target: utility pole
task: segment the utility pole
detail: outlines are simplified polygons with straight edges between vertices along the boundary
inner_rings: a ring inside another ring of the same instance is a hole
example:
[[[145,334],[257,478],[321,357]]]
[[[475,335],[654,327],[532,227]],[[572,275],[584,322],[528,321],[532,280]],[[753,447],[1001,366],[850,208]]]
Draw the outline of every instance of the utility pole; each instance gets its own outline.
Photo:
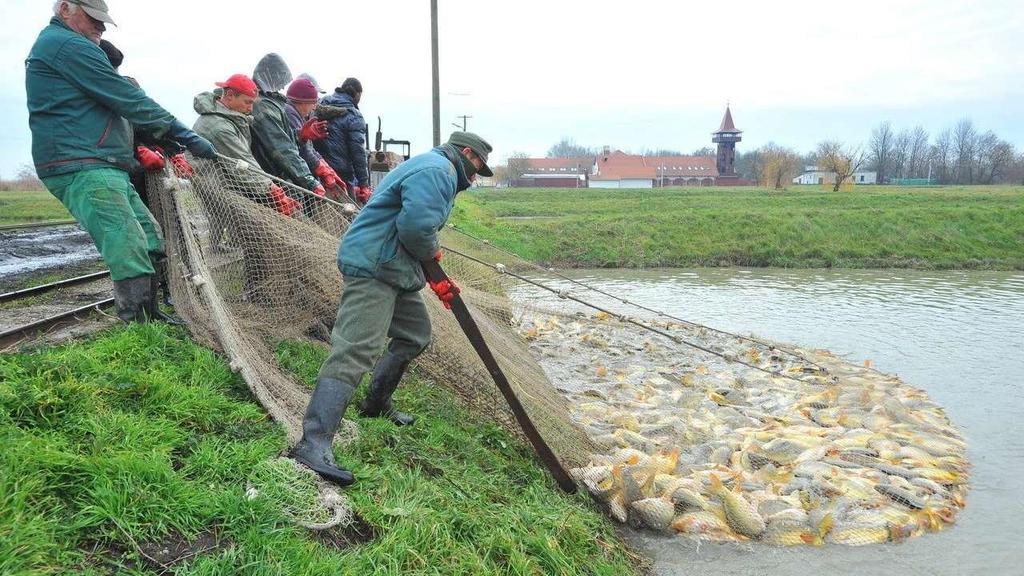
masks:
[[[474,117],[470,115],[461,115],[456,117],[457,119],[460,118],[462,119],[461,129],[463,132],[467,131],[467,119]],[[457,128],[460,126],[457,124],[452,124]]]
[[[432,106],[433,128],[433,146],[435,147],[440,145],[441,132],[440,127],[440,111],[439,78],[438,43],[438,31],[437,0],[431,0],[431,38],[432,60]]]

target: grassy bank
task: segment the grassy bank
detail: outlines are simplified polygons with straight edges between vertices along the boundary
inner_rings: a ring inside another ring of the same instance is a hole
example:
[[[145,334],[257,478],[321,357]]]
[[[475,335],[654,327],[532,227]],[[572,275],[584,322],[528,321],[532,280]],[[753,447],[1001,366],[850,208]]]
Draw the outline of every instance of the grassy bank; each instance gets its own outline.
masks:
[[[50,221],[71,220],[72,216],[54,196],[47,191],[0,191],[0,225],[20,224]]]
[[[1024,269],[1024,187],[943,187],[939,188],[865,187],[837,194],[817,187],[795,188],[781,192],[752,188],[705,188],[648,190],[542,189],[476,190],[461,194],[452,220],[456,225],[532,260],[560,266],[595,267],[775,266],[792,267]]]
[[[359,517],[355,525],[316,534],[290,522],[273,490],[247,495],[247,489],[285,447],[285,437],[220,358],[188,340],[183,333],[162,324],[113,329],[88,342],[26,354],[0,356],[0,552],[0,574],[117,573],[152,574],[479,574],[483,573],[632,574],[637,563],[614,537],[610,525],[583,496],[562,496],[525,447],[495,427],[466,414],[452,395],[414,378],[398,392],[397,402],[422,416],[415,426],[399,429],[375,419],[359,419],[362,433],[354,445],[337,450],[341,461],[352,466],[360,482],[345,491]],[[280,347],[279,359],[311,383],[324,353],[320,347],[289,343]]]

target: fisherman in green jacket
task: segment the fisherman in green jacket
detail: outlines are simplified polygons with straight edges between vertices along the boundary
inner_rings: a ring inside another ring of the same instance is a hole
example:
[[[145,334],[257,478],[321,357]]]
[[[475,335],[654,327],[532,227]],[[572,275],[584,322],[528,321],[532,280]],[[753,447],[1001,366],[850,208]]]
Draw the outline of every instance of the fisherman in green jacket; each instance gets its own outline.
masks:
[[[299,152],[297,132],[290,126],[285,108],[289,101],[280,91],[291,82],[291,72],[279,55],[271,53],[263,57],[254,70],[253,78],[259,89],[259,97],[253,107],[252,146],[253,154],[264,171],[323,197],[326,190],[313,174]]]
[[[215,149],[208,141],[194,133],[116,71],[99,45],[106,23],[113,24],[104,0],[59,0],[54,6],[54,16],[35,42],[26,61],[26,85],[33,158],[37,174],[51,192],[88,231],[109,268],[114,285],[114,295],[119,318],[126,321],[144,321],[158,316],[153,259],[164,253],[161,229],[130,183],[128,172],[137,165],[133,152],[132,126],[156,139],[172,139],[199,157],[215,157]]]

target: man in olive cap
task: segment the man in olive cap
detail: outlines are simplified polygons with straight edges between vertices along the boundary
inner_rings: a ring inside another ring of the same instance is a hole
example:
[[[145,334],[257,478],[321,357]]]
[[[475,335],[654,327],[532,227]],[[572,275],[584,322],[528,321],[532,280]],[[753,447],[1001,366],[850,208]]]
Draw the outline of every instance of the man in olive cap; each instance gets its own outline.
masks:
[[[117,72],[99,45],[107,24],[113,24],[104,0],[60,0],[54,4],[54,16],[35,42],[26,61],[26,88],[35,170],[48,189],[88,231],[109,268],[119,317],[126,321],[145,321],[159,315],[154,292],[154,260],[163,257],[164,247],[160,228],[129,180],[129,173],[137,164],[134,157],[132,127],[154,139],[175,141],[199,157],[215,157],[215,149],[209,142],[192,131]]]
[[[457,194],[471,185],[477,174],[492,176],[487,160],[493,147],[474,133],[454,132],[447,143],[404,162],[386,176],[347,231],[338,249],[338,265],[344,277],[344,289],[333,331],[331,353],[323,365],[303,421],[303,436],[292,452],[292,457],[332,482],[345,486],[355,481],[351,472],[336,465],[332,449],[332,439],[363,375],[373,366],[369,392],[359,408],[363,416],[387,418],[397,425],[411,425],[416,417],[395,410],[390,399],[409,363],[430,343],[431,329],[428,312],[419,292],[426,284],[421,262],[441,259],[438,233],[449,217]],[[458,287],[446,280],[430,286],[447,308]],[[373,364],[388,337],[390,341],[384,354]]]

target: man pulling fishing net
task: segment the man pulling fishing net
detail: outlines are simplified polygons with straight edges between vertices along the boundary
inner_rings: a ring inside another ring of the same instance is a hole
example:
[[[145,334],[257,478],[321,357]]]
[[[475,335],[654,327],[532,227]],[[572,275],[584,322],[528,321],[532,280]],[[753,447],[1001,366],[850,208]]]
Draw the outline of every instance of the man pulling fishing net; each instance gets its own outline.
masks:
[[[344,278],[344,289],[331,337],[331,350],[318,375],[317,384],[304,415],[302,437],[290,455],[327,480],[343,486],[354,483],[353,473],[337,465],[332,451],[332,439],[363,375],[374,367],[368,392],[359,409],[363,416],[388,418],[397,425],[411,425],[416,417],[395,410],[390,399],[407,367],[430,343],[431,329],[428,311],[418,292],[427,284],[421,263],[440,259],[438,232],[448,220],[456,195],[470,186],[477,175],[492,176],[486,160],[493,147],[474,133],[454,132],[447,143],[407,161],[388,174],[345,234],[338,251],[338,266]],[[448,280],[430,283],[433,290],[446,306],[459,289]],[[391,338],[386,351],[373,366],[373,361],[383,346],[386,338]]]

